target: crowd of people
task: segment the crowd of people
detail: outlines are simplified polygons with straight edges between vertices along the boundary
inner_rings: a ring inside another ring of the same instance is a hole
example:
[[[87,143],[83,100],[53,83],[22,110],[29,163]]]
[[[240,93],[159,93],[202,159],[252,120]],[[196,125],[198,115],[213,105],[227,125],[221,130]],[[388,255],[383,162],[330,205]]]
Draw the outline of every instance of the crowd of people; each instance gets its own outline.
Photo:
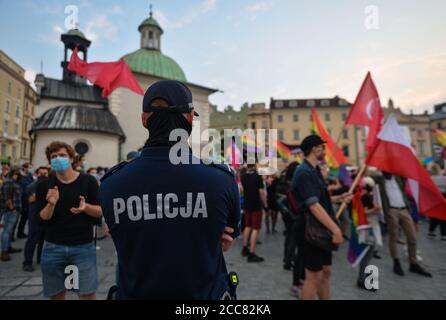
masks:
[[[175,144],[170,138],[171,132],[179,128],[184,130],[187,137],[191,134],[193,118],[199,115],[194,111],[191,92],[183,83],[171,80],[161,80],[147,90],[143,100],[142,125],[151,133],[142,152],[130,152],[126,160],[111,169],[88,166],[85,156],[77,155],[70,144],[54,141],[46,147],[45,153],[49,166],[33,169],[29,162],[14,168],[4,161],[0,175],[1,261],[6,263],[23,250],[12,245],[16,238],[27,238],[24,250],[23,271],[33,272],[35,251],[42,274],[44,296],[57,300],[66,299],[66,266],[77,266],[79,275],[77,292],[81,300],[97,299],[98,279],[95,238],[97,226],[104,220],[117,252],[118,262],[116,270],[116,298],[124,299],[236,299],[237,275],[228,272],[223,252],[229,250],[234,240],[242,234],[242,255],[250,263],[261,263],[268,259],[259,255],[259,235],[264,220],[267,236],[277,233],[279,215],[284,223],[283,269],[292,271],[291,293],[304,299],[330,299],[333,254],[345,240],[357,238],[365,250],[360,263],[357,285],[365,290],[365,270],[371,259],[381,259],[379,249],[387,239],[395,275],[405,275],[398,244],[405,243],[410,272],[427,277],[433,275],[422,266],[417,240],[417,225],[422,218],[405,179],[386,172],[370,171],[364,173],[358,190],[353,190],[349,184],[361,173],[352,171],[345,176],[331,174],[326,162],[325,142],[317,135],[310,135],[303,140],[300,147],[304,157],[301,163],[292,162],[278,175],[260,176],[254,163],[234,170],[223,164],[206,164],[195,159],[186,143],[179,143],[185,150],[185,158],[198,165],[172,163],[170,155]],[[359,201],[367,218],[367,228],[352,230],[353,206]],[[433,162],[429,169],[438,188],[446,195],[446,177],[442,168]],[[433,238],[439,225],[442,239],[446,240],[446,222],[431,218],[428,236]]]
[[[332,270],[332,253],[344,240],[348,242],[351,236],[352,210],[351,202],[356,191],[350,192],[350,187],[358,172],[355,167],[348,171],[349,178],[345,179],[331,173],[325,162],[325,143],[317,135],[307,137],[301,147],[305,157],[302,163],[292,162],[279,175],[261,176],[257,173],[255,166],[245,166],[239,170],[243,217],[242,221],[244,225],[242,256],[247,257],[247,262],[263,262],[264,258],[255,254],[256,244],[261,243],[257,239],[263,220],[266,228],[266,234],[275,233],[278,214],[283,218],[284,230],[283,269],[292,271],[291,295],[308,299],[328,299],[330,295],[329,283]],[[417,244],[417,232],[420,221],[424,219],[420,214],[404,178],[385,172],[367,170],[362,177],[358,186],[368,225],[360,234],[360,242],[365,248],[365,253],[359,264],[358,287],[365,290],[365,270],[372,259],[382,259],[380,251],[384,244],[384,238],[388,242],[390,257],[393,261],[393,272],[401,277],[405,275],[400,256],[399,245],[405,245],[405,251],[409,261],[409,271],[426,277],[433,277],[420,263],[421,259]],[[307,230],[311,228],[311,220],[316,217],[319,229],[329,229],[333,246],[325,248],[311,239]],[[446,177],[445,172],[438,163],[431,163],[428,168],[434,181],[442,193],[446,196]],[[439,227],[441,240],[446,242],[446,221],[429,219],[429,238],[436,238],[435,230]],[[335,215],[343,201],[348,204],[336,220]]]

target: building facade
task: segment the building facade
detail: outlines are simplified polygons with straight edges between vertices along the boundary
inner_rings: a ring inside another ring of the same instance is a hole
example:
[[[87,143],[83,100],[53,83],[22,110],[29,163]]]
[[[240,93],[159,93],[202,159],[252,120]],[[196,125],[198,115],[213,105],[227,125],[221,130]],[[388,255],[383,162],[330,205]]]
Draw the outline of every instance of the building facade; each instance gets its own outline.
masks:
[[[0,158],[11,162],[11,164],[17,165],[30,160],[31,150],[31,145],[28,132],[31,128],[34,117],[34,108],[36,101],[36,94],[24,77],[26,71],[4,52],[0,50],[0,147]]]
[[[315,107],[328,132],[343,150],[345,155],[349,158],[350,164],[355,165],[359,164],[360,152],[357,141],[359,133],[354,126],[348,126],[344,127],[345,120],[352,105],[344,99],[337,96],[333,98],[317,99],[292,99],[284,100],[271,98],[270,103],[270,107],[271,129],[277,129],[278,139],[288,145],[299,145],[304,138],[312,133],[312,124],[311,109]]]

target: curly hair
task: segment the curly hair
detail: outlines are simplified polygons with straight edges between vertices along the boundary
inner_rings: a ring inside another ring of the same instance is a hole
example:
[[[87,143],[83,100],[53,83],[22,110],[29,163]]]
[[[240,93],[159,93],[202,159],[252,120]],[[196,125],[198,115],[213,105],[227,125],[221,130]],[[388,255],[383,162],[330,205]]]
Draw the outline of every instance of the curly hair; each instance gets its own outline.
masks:
[[[63,148],[66,150],[70,158],[73,159],[75,158],[75,152],[72,146],[64,142],[56,141],[54,141],[47,146],[45,152],[47,158],[49,162],[51,162],[50,155],[53,153],[58,151]]]

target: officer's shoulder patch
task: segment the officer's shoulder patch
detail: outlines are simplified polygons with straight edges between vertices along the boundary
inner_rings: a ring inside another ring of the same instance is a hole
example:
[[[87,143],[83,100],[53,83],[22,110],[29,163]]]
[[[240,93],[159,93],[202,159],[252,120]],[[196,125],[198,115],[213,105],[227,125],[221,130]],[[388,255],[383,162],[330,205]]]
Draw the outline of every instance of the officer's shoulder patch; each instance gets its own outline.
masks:
[[[233,168],[231,168],[228,164],[222,163],[218,163],[212,162],[208,165],[214,167],[227,173],[234,177],[235,177],[235,172]]]
[[[129,162],[125,161],[123,161],[108,170],[107,173],[99,180],[102,182],[115,173],[120,170],[125,166],[129,164]]]

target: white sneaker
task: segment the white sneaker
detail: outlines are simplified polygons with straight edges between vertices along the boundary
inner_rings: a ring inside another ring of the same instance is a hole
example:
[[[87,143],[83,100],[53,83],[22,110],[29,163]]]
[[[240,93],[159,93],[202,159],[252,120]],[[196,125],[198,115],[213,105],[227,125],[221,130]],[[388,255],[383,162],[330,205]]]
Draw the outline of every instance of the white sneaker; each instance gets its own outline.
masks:
[[[297,298],[298,299],[302,298],[301,297],[301,289],[297,286],[293,285],[290,289],[290,293],[292,296]]]

